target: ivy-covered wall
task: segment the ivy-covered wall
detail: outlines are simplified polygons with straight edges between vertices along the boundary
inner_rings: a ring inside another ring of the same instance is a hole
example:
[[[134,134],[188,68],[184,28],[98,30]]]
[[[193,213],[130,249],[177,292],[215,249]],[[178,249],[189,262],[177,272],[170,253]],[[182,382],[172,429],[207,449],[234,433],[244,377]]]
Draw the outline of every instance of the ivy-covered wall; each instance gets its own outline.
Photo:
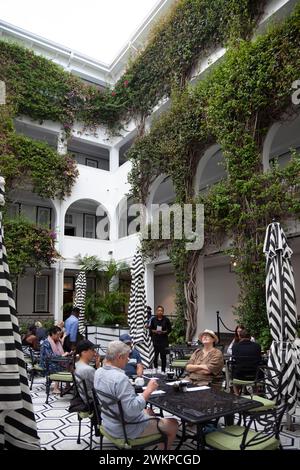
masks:
[[[6,81],[8,104],[0,108],[0,171],[6,178],[8,191],[21,181],[23,176],[30,178],[35,192],[44,197],[63,197],[70,192],[76,177],[76,167],[68,156],[62,157],[45,145],[15,134],[11,120],[22,113],[41,122],[46,119],[59,122],[68,137],[74,122],[79,121],[91,129],[103,124],[114,132],[133,116],[137,120],[139,137],[129,152],[133,167],[129,178],[134,196],[142,201],[146,200],[151,182],[161,173],[169,174],[173,179],[177,203],[200,201],[205,204],[206,243],[220,241],[225,235],[233,239],[233,253],[237,260],[241,290],[238,314],[256,334],[266,322],[264,302],[264,263],[261,246],[266,224],[274,217],[281,219],[288,214],[299,216],[299,159],[297,155],[284,171],[277,168],[267,174],[263,174],[261,160],[262,141],[270,125],[281,117],[286,110],[293,112],[291,105],[291,83],[300,77],[298,47],[300,36],[300,8],[296,9],[292,16],[255,41],[251,40],[252,33],[266,2],[259,0],[179,0],[170,13],[156,28],[148,44],[128,66],[124,74],[112,89],[101,91],[92,86],[88,86],[50,61],[16,45],[0,41],[0,80]],[[229,179],[215,186],[206,197],[198,199],[193,190],[194,176],[197,165],[206,148],[216,142],[222,147]],[[178,312],[190,322],[193,315],[187,315],[186,290],[189,285],[191,304],[195,301],[195,282],[197,253],[185,253],[183,242],[169,244],[171,259],[176,269]],[[191,88],[188,83],[197,60],[217,46],[228,46],[228,51],[225,57],[204,80]],[[156,121],[147,135],[144,131],[145,116],[150,115],[155,105],[165,96],[172,96],[172,107]],[[144,244],[144,251],[149,253],[156,249],[153,243]],[[188,337],[193,333],[193,327],[188,329]]]
[[[236,258],[240,287],[240,297],[237,312],[240,319],[250,327],[257,338],[266,325],[265,296],[265,262],[262,250],[262,245],[267,224],[274,218],[282,222],[289,216],[298,217],[300,212],[299,195],[300,157],[295,154],[286,168],[275,167],[267,173],[263,173],[261,152],[264,138],[271,125],[276,121],[295,117],[299,110],[291,101],[292,83],[300,77],[299,43],[300,39],[300,7],[298,6],[293,14],[279,25],[271,28],[267,33],[253,41],[241,39],[230,46],[224,59],[208,76],[194,87],[188,86],[182,91],[174,90],[172,106],[153,126],[149,134],[139,139],[130,151],[133,167],[130,179],[135,197],[144,198],[154,177],[163,172],[172,177],[178,202],[185,203],[193,200],[205,204],[205,234],[206,244],[220,242],[227,236],[232,240],[232,253]],[[228,178],[213,187],[207,195],[201,197],[193,194],[195,168],[207,148],[214,143],[220,144],[224,156]],[[182,286],[190,281],[190,253],[178,248],[178,243],[169,242],[169,249],[175,265],[186,267],[184,280],[182,273],[178,290],[178,306],[184,316],[187,306],[183,303]],[[152,253],[157,243],[144,241],[144,253]]]
[[[113,90],[108,89],[104,91],[86,84],[54,63],[16,44],[0,41],[0,80],[5,81],[7,92],[7,104],[0,109],[0,172],[5,177],[7,195],[9,200],[10,190],[31,180],[32,190],[42,197],[61,198],[69,194],[77,176],[76,164],[69,156],[60,156],[46,145],[15,134],[12,119],[19,115],[24,115],[41,122],[48,120],[59,122],[68,139],[75,121],[81,121],[87,128],[94,129],[100,125],[105,125],[112,131],[118,130],[126,120],[139,116],[139,126],[142,131],[144,119],[163,96],[169,95],[174,84],[182,88],[186,82],[197,59],[213,46],[226,44],[227,39],[248,36],[260,14],[264,2],[244,0],[180,0],[175,6],[168,16],[156,28],[147,46],[128,66],[126,72],[117,83]]]

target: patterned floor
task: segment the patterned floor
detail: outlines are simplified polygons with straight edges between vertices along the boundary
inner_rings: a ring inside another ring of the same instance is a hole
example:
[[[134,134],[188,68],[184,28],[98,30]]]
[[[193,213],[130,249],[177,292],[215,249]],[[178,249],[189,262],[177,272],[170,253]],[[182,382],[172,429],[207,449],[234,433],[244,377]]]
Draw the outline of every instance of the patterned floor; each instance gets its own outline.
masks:
[[[45,392],[45,379],[41,378],[35,378],[32,392],[32,396],[40,440],[42,449],[53,450],[89,450],[89,420],[82,421],[81,440],[81,444],[77,444],[78,422],[76,413],[69,413],[68,408],[71,395],[68,394],[63,397],[55,395],[50,395],[48,405],[45,404],[46,395]],[[285,449],[300,449],[300,408],[297,408],[295,417],[293,415],[293,420],[295,431],[288,431],[284,429],[281,435],[281,441]],[[93,449],[99,449],[99,440],[93,437]],[[181,449],[194,449],[193,443],[189,441]],[[112,445],[104,440],[104,449],[112,449]]]

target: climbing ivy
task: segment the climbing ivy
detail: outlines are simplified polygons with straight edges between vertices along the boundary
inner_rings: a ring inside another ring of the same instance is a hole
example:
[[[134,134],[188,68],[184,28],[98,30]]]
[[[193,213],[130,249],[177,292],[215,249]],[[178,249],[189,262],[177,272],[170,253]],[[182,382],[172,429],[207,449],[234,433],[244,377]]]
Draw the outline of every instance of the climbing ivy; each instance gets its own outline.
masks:
[[[249,39],[266,2],[258,0],[179,0],[167,17],[156,28],[146,47],[137,55],[113,89],[100,90],[96,87],[87,85],[52,62],[18,45],[0,41],[0,79],[7,83],[7,105],[1,107],[0,122],[1,171],[6,176],[8,191],[24,180],[30,179],[34,191],[43,197],[62,197],[69,193],[77,175],[75,166],[68,156],[61,157],[45,145],[14,134],[12,119],[22,114],[41,122],[47,119],[61,124],[67,139],[76,120],[92,130],[103,124],[116,133],[131,117],[138,118],[138,140],[129,152],[132,165],[131,180],[133,196],[144,202],[152,181],[163,172],[171,176],[176,191],[176,202],[183,203],[197,201],[193,189],[195,171],[199,160],[208,146],[217,141],[220,145],[225,159],[228,179],[218,184],[201,200],[206,206],[206,244],[222,240],[225,235],[232,239],[232,253],[239,260],[238,271],[241,287],[241,295],[238,314],[244,318],[265,317],[262,299],[263,277],[263,261],[261,245],[266,223],[274,217],[280,218],[287,214],[299,215],[298,194],[299,160],[296,156],[286,169],[263,174],[260,155],[263,139],[269,126],[289,108],[292,81],[299,78],[300,8],[283,23],[254,41]],[[190,280],[190,266],[195,264],[195,258],[183,249],[182,243],[169,243],[170,257],[176,269],[178,311],[185,317],[187,308],[184,287]],[[194,87],[188,85],[198,60],[217,46],[229,46],[229,50],[221,64],[216,66],[209,76]],[[171,97],[172,107],[152,124],[151,133],[144,134],[145,118],[164,97]]]
[[[11,275],[15,278],[25,273],[25,268],[30,267],[34,268],[38,274],[45,266],[50,267],[60,257],[54,246],[56,235],[53,231],[39,227],[24,219],[20,218],[14,220],[4,219],[5,231],[5,244],[7,251],[8,262]]]
[[[262,327],[266,324],[265,297],[265,263],[262,247],[266,226],[274,218],[284,222],[288,216],[299,217],[299,194],[300,158],[295,154],[286,168],[281,169],[276,165],[264,174],[261,159],[263,140],[272,123],[282,119],[294,118],[299,111],[291,102],[292,82],[300,77],[300,59],[297,51],[300,38],[300,7],[298,6],[290,17],[253,41],[243,39],[232,44],[222,62],[212,70],[208,76],[194,87],[188,86],[182,92],[177,90],[171,108],[153,125],[149,134],[139,139],[129,153],[133,166],[131,177],[133,192],[144,197],[155,176],[161,171],[171,176],[175,189],[177,202],[202,202],[205,207],[205,248],[212,244],[222,244],[226,235],[232,242],[230,252],[237,262],[237,271],[240,287],[240,296],[236,313],[258,338]],[[228,179],[215,185],[206,195],[193,196],[193,185],[196,165],[205,151],[213,143],[219,143],[224,156]],[[188,266],[189,253],[178,249],[176,242],[169,242],[170,256],[175,266]],[[178,294],[182,300],[183,286],[190,274],[186,269],[178,281]],[[183,317],[186,307],[181,301],[179,309]],[[151,248],[151,242],[145,240],[144,244]]]

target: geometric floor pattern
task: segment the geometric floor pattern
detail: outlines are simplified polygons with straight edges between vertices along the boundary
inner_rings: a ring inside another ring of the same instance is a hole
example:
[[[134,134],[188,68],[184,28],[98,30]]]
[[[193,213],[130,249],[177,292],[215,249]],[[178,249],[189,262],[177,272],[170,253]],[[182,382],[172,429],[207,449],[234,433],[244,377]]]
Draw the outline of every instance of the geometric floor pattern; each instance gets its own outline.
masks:
[[[68,409],[70,399],[72,395],[68,394],[62,397],[50,394],[49,399],[49,405],[45,404],[46,395],[45,390],[45,378],[35,377],[32,392],[33,405],[37,423],[38,431],[41,443],[41,448],[47,450],[89,450],[89,420],[83,420],[81,428],[81,444],[77,444],[78,422],[77,417],[77,413],[69,413]],[[295,449],[300,450],[300,408],[296,408],[296,413],[293,417],[294,432],[286,430],[284,425],[281,435],[281,441],[284,448],[290,450]],[[93,449],[99,450],[99,439],[93,436]],[[182,448],[191,450],[195,448],[189,440]],[[110,443],[103,441],[103,450],[113,449]]]

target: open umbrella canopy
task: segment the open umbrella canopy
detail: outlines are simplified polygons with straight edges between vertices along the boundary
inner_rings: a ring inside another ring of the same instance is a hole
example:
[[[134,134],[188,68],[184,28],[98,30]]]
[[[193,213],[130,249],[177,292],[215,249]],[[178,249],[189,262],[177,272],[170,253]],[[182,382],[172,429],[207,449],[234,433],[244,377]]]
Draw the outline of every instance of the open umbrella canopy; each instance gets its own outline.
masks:
[[[27,376],[21,344],[18,321],[16,317],[15,304],[12,291],[3,236],[2,215],[0,211],[0,448],[15,448],[31,450],[38,450],[40,448],[31,398],[29,390]],[[0,206],[4,204],[4,179],[0,177]]]
[[[267,272],[266,283],[266,299],[267,311],[272,338],[273,339],[270,351],[269,366],[281,371],[283,375],[282,382],[282,399],[288,401],[290,407],[290,412],[293,413],[299,396],[300,362],[300,351],[295,341],[297,337],[297,310],[293,270],[291,262],[292,249],[288,246],[286,237],[282,228],[279,223],[273,222],[267,229],[264,246],[264,252],[266,256],[266,268]]]
[[[142,362],[145,367],[149,367],[152,364],[154,356],[154,351],[152,341],[149,334],[149,329],[146,328],[147,322],[147,311],[145,290],[144,277],[145,269],[141,253],[140,253],[139,249],[135,254],[131,268],[131,274],[132,278],[131,283],[130,297],[128,313],[128,322],[130,329],[130,334],[133,339],[133,343],[141,356]]]

